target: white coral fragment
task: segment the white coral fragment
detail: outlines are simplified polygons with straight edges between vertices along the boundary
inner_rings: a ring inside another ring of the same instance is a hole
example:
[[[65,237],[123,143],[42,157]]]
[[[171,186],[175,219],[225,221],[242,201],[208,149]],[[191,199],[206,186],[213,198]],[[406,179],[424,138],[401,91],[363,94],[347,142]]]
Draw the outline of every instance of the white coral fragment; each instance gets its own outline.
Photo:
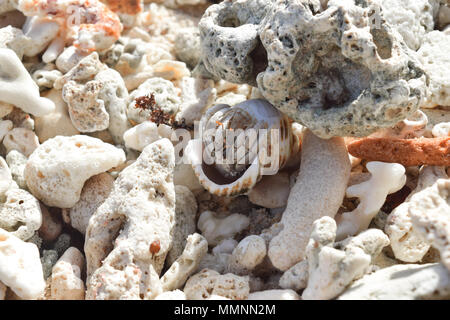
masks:
[[[353,238],[348,239],[342,243],[338,243],[333,246],[336,234],[336,223],[331,217],[324,217],[315,221],[307,249],[308,269],[309,276],[307,286],[302,295],[302,299],[332,299],[341,293],[352,281],[361,277],[368,271],[372,260],[381,252],[382,248],[388,245],[389,241],[386,235],[378,229],[370,229]]]
[[[48,99],[40,97],[39,88],[33,80],[28,72],[23,65],[21,61],[11,49],[0,48],[0,101],[12,104],[20,108],[24,111],[32,114],[36,116],[41,116],[51,112],[55,109],[54,103]]]
[[[185,285],[184,292],[188,300],[202,300],[210,298],[215,295],[231,299],[243,300],[248,298],[250,287],[249,289],[248,277],[242,277],[229,273],[222,275],[213,270],[205,269],[190,278]]]
[[[39,256],[39,250],[35,244],[24,242],[7,231],[0,229],[0,281],[14,291],[21,299],[36,299],[44,292],[45,284],[41,263]]]
[[[430,242],[425,239],[423,235],[412,222],[411,215],[412,212],[418,212],[424,216],[433,215],[433,210],[442,209],[444,214],[441,216],[445,218],[445,210],[449,210],[448,204],[445,204],[445,196],[439,194],[438,181],[449,181],[444,167],[427,166],[421,169],[417,186],[407,198],[405,201],[392,211],[387,220],[385,231],[390,239],[392,249],[396,258],[406,262],[416,262],[421,260],[428,251],[430,247]],[[430,214],[427,210],[431,210]]]
[[[195,233],[187,237],[186,247],[181,255],[169,268],[161,279],[162,286],[164,291],[170,291],[182,288],[182,287],[190,275],[194,273],[202,259],[208,250],[208,243],[204,237],[196,233]]]
[[[162,293],[162,286],[159,278],[166,256],[172,245],[172,230],[174,225],[175,205],[175,189],[173,183],[173,173],[175,158],[172,143],[166,139],[161,139],[146,147],[137,160],[120,172],[114,183],[113,189],[106,200],[89,220],[89,225],[86,231],[85,250],[87,264],[88,286],[87,299],[151,299]]]
[[[218,244],[221,240],[234,237],[233,236],[237,233],[243,230],[248,227],[250,222],[249,218],[241,214],[232,214],[224,218],[218,217],[214,212],[210,211],[204,211],[199,217],[197,225],[202,234],[207,240],[209,245],[214,245]]]
[[[59,136],[48,140],[38,147],[29,158],[24,171],[26,181],[29,189],[32,194],[47,205],[63,208],[70,208],[75,205],[79,198],[85,181],[94,175],[104,172],[125,162],[125,155],[123,150],[119,149],[96,138],[82,135],[77,135],[69,137]]]
[[[406,181],[405,169],[402,165],[394,163],[386,163],[375,161],[367,163],[366,168],[371,174],[371,178],[367,181],[351,186],[347,190],[347,197],[358,197],[360,202],[357,208],[350,212],[346,212],[337,218],[338,224],[337,239],[341,240],[347,236],[357,234],[368,228],[371,221],[382,207],[386,199],[387,195],[399,191],[405,185]]]
[[[84,283],[81,278],[81,273],[84,267],[84,258],[81,252],[74,247],[69,247],[56,263],[52,270],[51,281],[51,300],[84,300],[85,290]]]

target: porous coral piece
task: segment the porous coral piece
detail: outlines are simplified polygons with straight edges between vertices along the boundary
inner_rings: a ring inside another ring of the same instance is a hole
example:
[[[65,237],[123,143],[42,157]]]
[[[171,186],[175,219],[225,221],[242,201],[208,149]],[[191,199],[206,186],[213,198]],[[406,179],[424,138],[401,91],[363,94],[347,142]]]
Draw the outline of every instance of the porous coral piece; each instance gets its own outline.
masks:
[[[409,214],[410,214],[413,227],[417,232],[421,234],[423,238],[435,248],[439,250],[441,261],[450,271],[450,178],[439,179],[434,182],[432,186],[422,191],[410,200]]]
[[[192,192],[186,186],[175,185],[176,200],[175,219],[175,224],[173,230],[173,239],[172,237],[173,244],[167,256],[166,262],[167,260],[168,265],[172,265],[178,257],[182,254],[185,249],[187,237],[196,231],[196,216],[198,207],[196,199]]]
[[[204,269],[188,279],[184,288],[184,292],[188,300],[202,300],[207,299],[214,295],[237,300],[242,300],[247,299],[249,292],[249,280],[248,276],[242,277],[230,273],[222,275],[213,270]]]
[[[37,230],[41,227],[42,221],[42,215],[39,203],[29,192],[18,188],[12,188],[5,192],[6,201],[0,201],[0,228],[4,229],[22,240],[26,240],[32,237]]]
[[[424,36],[423,43],[417,53],[424,70],[429,77],[428,93],[426,99],[421,107],[434,107],[439,105],[446,106],[450,106],[450,81],[446,72],[450,67],[450,59],[448,53],[450,49],[450,35],[440,31],[432,31]]]
[[[39,249],[33,244],[24,242],[10,233],[0,228],[0,281],[11,289],[22,299],[36,299],[44,292],[45,284],[43,273],[39,256]]]
[[[433,4],[434,0],[418,0],[414,1],[402,0],[382,0],[381,4],[383,8],[383,15],[387,22],[401,34],[408,47],[415,51],[421,46],[423,37],[429,32],[434,30],[434,21],[433,17],[434,13],[434,8]]]
[[[308,283],[306,288],[302,294],[302,299],[330,299],[335,297],[341,293],[352,281],[361,277],[368,271],[371,262],[381,251],[385,246],[389,245],[389,241],[386,235],[382,231],[375,229],[371,229],[364,232],[353,238],[348,238],[344,242],[336,244],[337,249],[332,247],[336,234],[336,223],[331,217],[323,217],[314,222],[313,230],[307,248],[308,270]]]
[[[186,241],[186,245],[182,253],[164,274],[161,280],[163,291],[170,291],[181,288],[189,277],[191,275],[195,272],[202,259],[208,250],[208,243],[204,237],[196,233],[188,236]]]
[[[167,114],[175,115],[179,108],[180,100],[177,95],[174,86],[170,81],[157,77],[155,78],[150,78],[143,83],[134,91],[130,93],[129,100],[130,101],[127,108],[128,119],[138,123],[140,123],[149,119],[151,115],[153,105],[149,105],[144,108],[138,108],[139,104],[135,103],[137,98],[153,94],[155,104],[161,108]]]
[[[261,50],[258,35],[259,25],[263,19],[270,11],[272,4],[270,0],[249,0],[247,1],[224,1],[219,4],[210,6],[206,11],[199,23],[199,27],[201,40],[202,62],[208,71],[221,78],[234,83],[249,83],[256,86],[256,75],[260,72],[265,69],[264,63],[266,63],[264,55],[257,55]]]
[[[450,277],[447,269],[441,264],[429,264],[423,265],[409,264],[403,265],[396,265],[379,270],[372,274],[364,276],[363,278],[353,283],[343,294],[338,297],[339,300],[393,300],[409,300],[450,299]]]
[[[3,140],[3,143],[6,148],[6,151],[9,152],[12,150],[17,150],[23,154],[27,157],[39,146],[39,142],[38,138],[34,132],[28,129],[24,128],[14,128],[6,134]]]
[[[256,266],[260,264],[266,256],[267,251],[266,244],[263,238],[259,236],[255,235],[250,235],[240,241],[238,245],[234,249],[230,258],[230,262],[231,268],[242,268],[248,270],[253,270]]]
[[[402,165],[394,163],[394,164],[378,162],[369,162],[366,166],[367,170],[371,173],[370,179],[361,183],[349,187],[346,193],[347,197],[358,197],[360,202],[357,208],[350,212],[346,212],[336,218],[338,224],[337,239],[340,240],[350,235],[354,235],[368,228],[371,221],[379,211],[385,202],[387,195],[399,191],[405,185],[406,181],[405,169]]]
[[[356,139],[347,145],[349,153],[356,157],[371,161],[377,161],[397,163],[401,164],[405,167],[423,165],[446,166],[450,166],[450,137],[443,137],[441,138],[398,139],[396,138],[368,138]]]
[[[444,181],[448,178],[444,167],[440,167],[428,166],[421,169],[417,186],[405,200],[404,202],[394,209],[387,219],[385,230],[390,239],[391,245],[395,258],[407,262],[418,262],[423,258],[430,248],[430,243],[424,238],[415,225],[413,225],[411,218],[411,213],[420,210],[421,214],[427,217],[427,211],[422,209],[421,200],[427,205],[432,198],[437,200],[436,206],[445,200],[439,196],[437,181]]]
[[[207,239],[209,245],[213,246],[218,244],[221,240],[234,237],[233,236],[237,233],[243,230],[249,226],[250,221],[248,217],[241,214],[236,213],[229,215],[225,217],[221,217],[217,216],[214,212],[210,211],[204,211],[200,216],[197,223],[198,228],[201,232],[203,236]]]
[[[12,50],[4,48],[0,48],[0,63],[1,67],[0,82],[0,101],[12,104],[20,108],[26,112],[30,113],[36,116],[41,116],[53,111],[55,107],[53,102],[48,99],[40,97],[39,88],[33,80],[28,72],[23,65],[21,61]]]
[[[79,201],[74,206],[69,209],[63,209],[67,210],[70,217],[70,224],[84,235],[87,228],[91,217],[102,203],[107,199],[113,187],[114,179],[111,175],[105,172],[91,177],[85,183],[81,192]]]
[[[69,247],[64,253],[54,266],[52,270],[51,281],[51,300],[84,300],[85,292],[84,283],[81,278],[81,273],[84,267],[84,258],[81,252],[74,247]]]
[[[323,216],[335,217],[344,197],[351,168],[349,159],[343,139],[338,137],[327,140],[316,137],[311,131],[307,130],[304,135],[302,142],[301,166],[298,178],[289,195],[287,207],[283,214],[280,225],[282,229],[269,243],[268,255],[273,265],[277,268],[284,271],[303,259],[313,223],[317,219]]]
[[[43,94],[44,97],[54,102],[55,106],[55,110],[41,117],[35,117],[35,132],[38,137],[40,142],[42,143],[49,139],[59,135],[60,136],[67,136],[78,135],[80,132],[74,127],[67,109],[67,105],[63,99],[61,90],[53,89]]]
[[[379,2],[355,1],[329,1],[327,7],[322,12],[319,1],[301,1],[279,2],[248,0],[236,2],[226,1],[208,8],[199,25],[203,53],[202,60],[208,71],[226,80],[239,83],[257,84],[263,96],[284,113],[308,127],[317,135],[323,138],[338,136],[365,136],[379,128],[391,126],[414,112],[420,105],[425,94],[425,76],[415,55],[405,45],[400,35],[386,22]]]
[[[79,199],[82,188],[86,180],[92,176],[106,171],[125,162],[125,154],[122,150],[117,148],[98,139],[87,136],[78,135],[70,137],[58,136],[46,141],[35,150],[28,160],[25,169],[24,173],[28,188],[32,194],[47,205],[62,208],[70,208],[76,204]]]
[[[161,139],[146,147],[136,161],[123,170],[115,181],[113,189],[106,200],[91,218],[86,232],[85,249],[87,263],[88,285],[87,298],[92,299],[115,299],[122,298],[147,299],[152,298],[159,294],[161,290],[158,275],[161,271],[167,254],[172,244],[172,231],[174,223],[175,207],[175,192],[172,179],[175,159],[172,143],[166,139]]]
[[[68,102],[70,117],[75,127],[81,132],[89,132],[100,131],[108,128],[117,144],[123,142],[123,134],[128,128],[128,124],[126,114],[126,102],[128,98],[128,92],[120,75],[117,71],[108,68],[100,62],[98,54],[95,52],[83,59],[65,75],[56,81],[55,87],[63,89],[62,93],[64,101]]]
[[[186,297],[183,291],[176,289],[178,290],[164,292],[157,296],[154,300],[186,300]]]

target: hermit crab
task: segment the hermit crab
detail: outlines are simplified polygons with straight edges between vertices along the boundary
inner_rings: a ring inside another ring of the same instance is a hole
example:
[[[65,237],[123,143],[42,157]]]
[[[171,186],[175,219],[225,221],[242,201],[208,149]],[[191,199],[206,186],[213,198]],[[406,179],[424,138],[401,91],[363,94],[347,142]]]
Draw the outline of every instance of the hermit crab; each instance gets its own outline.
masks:
[[[220,196],[234,196],[247,193],[260,179],[264,175],[270,175],[274,174],[285,165],[292,155],[298,153],[300,146],[300,140],[297,134],[293,134],[292,121],[268,102],[264,100],[255,99],[242,102],[232,107],[226,104],[215,105],[206,112],[201,119],[196,131],[196,137],[187,144],[185,154],[202,186],[211,193]]]

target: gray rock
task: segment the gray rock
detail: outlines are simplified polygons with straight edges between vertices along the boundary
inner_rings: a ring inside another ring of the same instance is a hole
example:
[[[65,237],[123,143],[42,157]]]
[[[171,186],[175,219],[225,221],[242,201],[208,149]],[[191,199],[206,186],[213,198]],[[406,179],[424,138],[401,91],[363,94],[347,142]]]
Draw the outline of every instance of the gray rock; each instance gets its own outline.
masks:
[[[283,112],[310,129],[321,138],[336,136],[365,136],[380,128],[389,127],[406,118],[417,110],[424,98],[426,77],[415,55],[404,42],[402,36],[387,23],[383,15],[383,10],[379,3],[366,0],[329,1],[326,9],[322,11],[319,1],[311,0],[280,1],[275,3],[271,1],[249,0],[236,2],[225,1],[220,4],[209,7],[199,24],[202,49],[202,63],[209,72],[231,82],[256,84],[264,97]]]
[[[42,253],[41,261],[44,277],[44,279],[46,279],[51,275],[53,266],[55,265],[58,259],[58,254],[56,250],[43,250],[43,255]]]

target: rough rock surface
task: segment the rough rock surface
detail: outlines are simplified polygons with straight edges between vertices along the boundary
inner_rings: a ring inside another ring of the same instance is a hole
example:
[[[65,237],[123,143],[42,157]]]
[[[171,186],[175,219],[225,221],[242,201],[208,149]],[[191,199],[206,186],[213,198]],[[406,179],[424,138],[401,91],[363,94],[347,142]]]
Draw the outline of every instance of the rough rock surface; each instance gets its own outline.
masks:
[[[325,11],[320,12],[320,1],[307,1],[271,2],[267,0],[227,1],[209,7],[199,24],[203,52],[202,61],[209,72],[226,80],[239,83],[257,84],[263,96],[279,109],[323,138],[335,136],[365,136],[379,128],[391,126],[415,112],[425,96],[425,76],[416,57],[405,44],[401,36],[385,20],[382,9],[378,2],[348,0],[344,1],[330,0]]]

